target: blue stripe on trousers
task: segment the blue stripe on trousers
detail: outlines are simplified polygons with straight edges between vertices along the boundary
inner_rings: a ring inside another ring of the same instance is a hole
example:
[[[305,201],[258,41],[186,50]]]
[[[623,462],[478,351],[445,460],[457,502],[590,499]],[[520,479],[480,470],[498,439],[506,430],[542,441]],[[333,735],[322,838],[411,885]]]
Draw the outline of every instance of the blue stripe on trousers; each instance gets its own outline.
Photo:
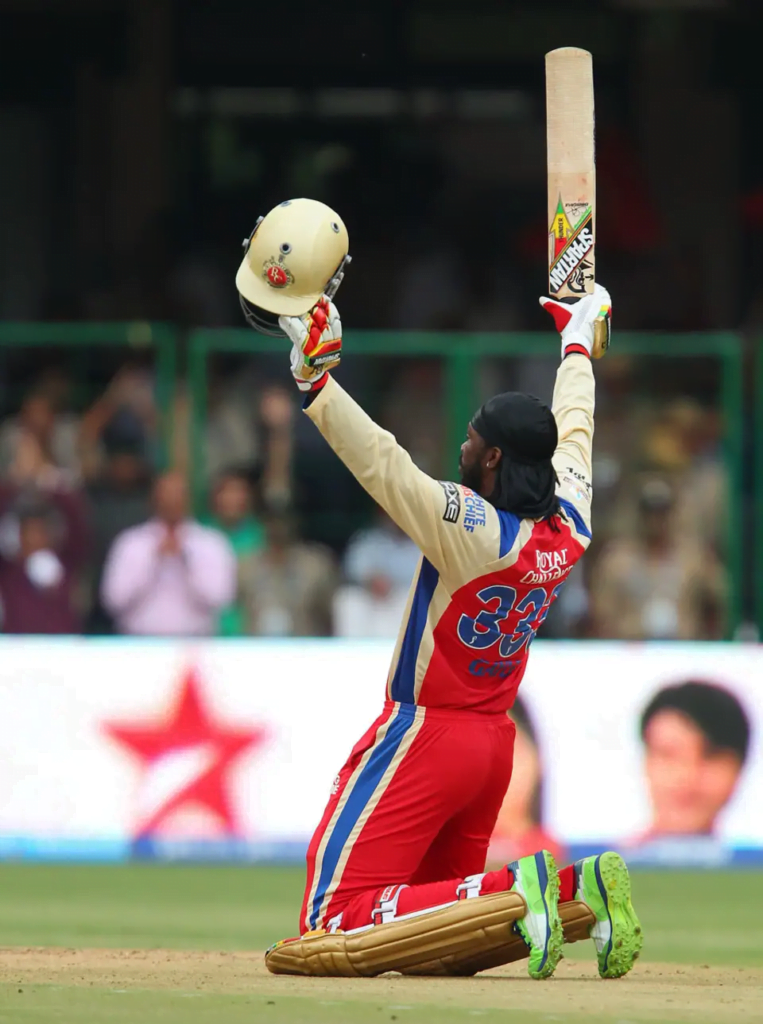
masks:
[[[398,710],[396,717],[392,720],[383,739],[374,750],[356,781],[352,791],[333,829],[324,851],[318,884],[313,901],[309,922],[311,930],[315,928],[321,906],[352,831],[374,793],[395,756],[404,737],[414,722],[415,708]]]

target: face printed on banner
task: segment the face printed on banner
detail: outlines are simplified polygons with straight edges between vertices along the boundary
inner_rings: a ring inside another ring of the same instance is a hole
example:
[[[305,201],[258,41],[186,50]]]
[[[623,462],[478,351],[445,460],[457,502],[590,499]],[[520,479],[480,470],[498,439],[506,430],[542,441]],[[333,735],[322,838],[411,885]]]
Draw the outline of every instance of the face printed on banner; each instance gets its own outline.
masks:
[[[658,834],[706,835],[713,831],[718,816],[733,795],[742,770],[742,759],[733,750],[714,747],[698,724],[681,711],[666,708],[655,713],[646,726],[644,734],[646,775],[654,814],[653,829]]]
[[[500,810],[488,852],[488,866],[492,868],[533,853],[540,849],[548,849],[559,861],[567,857],[558,838],[548,831],[542,820],[544,766],[533,726],[524,702],[518,697],[509,715],[516,725],[512,777]]]
[[[541,782],[541,769],[538,749],[534,741],[523,728],[518,727],[516,733],[513,770],[510,786],[500,811],[498,827],[505,835],[517,835],[539,824],[538,796]]]

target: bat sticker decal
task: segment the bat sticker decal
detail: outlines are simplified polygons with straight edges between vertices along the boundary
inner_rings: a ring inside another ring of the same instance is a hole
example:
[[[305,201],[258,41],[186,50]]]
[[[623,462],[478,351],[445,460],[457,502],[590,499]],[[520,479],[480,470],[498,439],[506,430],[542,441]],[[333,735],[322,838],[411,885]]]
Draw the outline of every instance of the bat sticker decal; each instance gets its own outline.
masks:
[[[593,278],[593,263],[586,258],[593,248],[592,213],[590,207],[579,203],[569,203],[566,208],[560,196],[557,208],[549,233],[549,281],[552,296],[565,287],[571,292],[582,295],[588,290],[586,283]],[[573,227],[568,212],[574,215],[582,208],[583,212]]]

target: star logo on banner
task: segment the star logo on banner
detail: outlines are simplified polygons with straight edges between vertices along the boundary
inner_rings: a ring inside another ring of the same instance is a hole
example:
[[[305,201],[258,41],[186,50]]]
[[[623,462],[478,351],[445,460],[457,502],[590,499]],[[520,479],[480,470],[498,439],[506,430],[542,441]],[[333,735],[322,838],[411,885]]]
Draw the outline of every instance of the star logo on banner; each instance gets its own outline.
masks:
[[[213,819],[224,834],[237,837],[243,833],[230,793],[230,776],[236,762],[245,751],[258,748],[265,741],[266,729],[262,727],[240,728],[218,720],[204,703],[200,681],[196,669],[189,669],[182,678],[179,691],[168,712],[152,721],[125,723],[106,722],[103,727],[106,733],[141,762],[141,776],[138,788],[135,834],[138,838],[156,833],[171,820],[187,812],[201,811]]]

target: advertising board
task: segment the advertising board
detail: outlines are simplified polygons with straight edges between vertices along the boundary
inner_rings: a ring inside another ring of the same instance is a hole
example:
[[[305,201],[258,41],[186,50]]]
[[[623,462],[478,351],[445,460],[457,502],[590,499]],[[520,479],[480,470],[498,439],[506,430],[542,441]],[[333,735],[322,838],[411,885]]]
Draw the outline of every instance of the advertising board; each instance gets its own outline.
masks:
[[[334,778],[353,745],[381,709],[391,644],[378,642],[241,640],[208,642],[3,638],[0,642],[0,857],[103,859],[141,857],[300,860],[326,801]],[[608,846],[624,850],[632,860],[663,864],[763,863],[763,649],[754,645],[647,645],[542,643],[535,644],[520,692],[515,778],[500,818],[490,857],[507,860],[524,844],[548,845],[564,858]]]

